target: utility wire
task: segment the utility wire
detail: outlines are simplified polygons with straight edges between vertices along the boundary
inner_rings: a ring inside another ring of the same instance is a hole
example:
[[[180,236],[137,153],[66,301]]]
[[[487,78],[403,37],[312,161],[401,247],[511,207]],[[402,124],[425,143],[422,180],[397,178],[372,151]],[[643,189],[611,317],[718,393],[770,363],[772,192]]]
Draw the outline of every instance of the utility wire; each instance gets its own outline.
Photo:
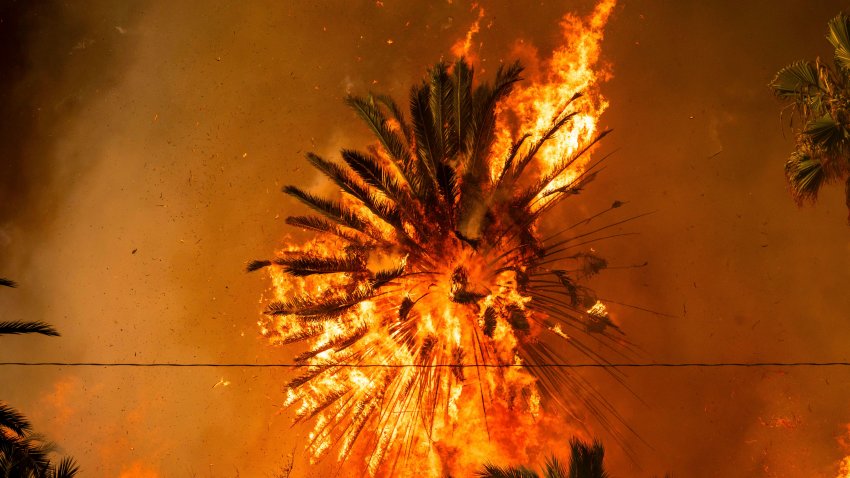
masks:
[[[361,368],[523,368],[531,369],[540,368],[698,368],[748,368],[771,367],[850,367],[850,362],[668,362],[666,363],[557,363],[535,364],[462,364],[458,365],[444,364],[396,364],[350,363],[322,364],[334,367]],[[171,362],[153,363],[131,362],[0,362],[0,366],[49,367],[127,367],[150,368],[299,368],[311,366],[308,364],[284,363],[185,363]]]

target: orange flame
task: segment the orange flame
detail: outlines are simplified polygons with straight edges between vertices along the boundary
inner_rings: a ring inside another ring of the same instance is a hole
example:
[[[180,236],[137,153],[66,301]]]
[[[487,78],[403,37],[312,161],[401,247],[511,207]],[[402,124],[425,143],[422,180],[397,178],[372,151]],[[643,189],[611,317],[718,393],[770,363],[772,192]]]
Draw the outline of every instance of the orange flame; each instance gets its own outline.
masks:
[[[480,31],[480,22],[483,18],[485,14],[485,10],[478,3],[473,3],[472,8],[473,10],[478,9],[478,16],[472,24],[466,34],[462,39],[458,39],[451,48],[452,53],[456,58],[466,57],[474,63],[477,58],[477,56],[472,48],[473,37]]]
[[[836,478],[850,478],[850,454],[841,459],[838,465],[840,469]],[[838,443],[845,451],[850,450],[850,424],[846,425],[847,429],[847,434],[838,438]]]
[[[518,88],[500,106],[499,124],[496,151],[509,149],[513,138],[520,134],[530,134],[530,141],[538,140],[551,126],[552,121],[559,117],[567,105],[575,113],[569,128],[564,128],[557,132],[554,138],[545,144],[539,154],[542,161],[540,174],[544,175],[555,168],[593,138],[597,134],[599,118],[608,107],[608,103],[598,90],[600,82],[610,79],[612,75],[607,67],[600,63],[601,45],[604,35],[604,28],[616,4],[616,0],[601,0],[589,17],[584,19],[571,13],[564,16],[560,23],[562,30],[562,44],[545,63],[538,77],[532,79],[532,84]],[[570,183],[581,173],[583,164],[575,163],[550,184],[549,189],[556,189]],[[536,57],[535,53],[525,51],[521,55]],[[499,171],[502,164],[495,164],[494,170]],[[581,94],[580,98],[571,100],[577,92]],[[524,44],[519,44],[518,49],[528,49]],[[520,125],[511,128],[511,123]]]
[[[387,296],[371,296],[363,285],[352,289],[345,274],[328,274],[294,277],[273,266],[270,270],[275,298],[283,303],[303,296],[332,297],[336,290],[349,286],[349,294],[362,294],[364,299],[337,319],[317,324],[274,315],[260,322],[261,331],[274,345],[309,341],[310,349],[302,358],[306,372],[303,380],[288,388],[285,405],[293,407],[297,418],[314,420],[307,450],[316,461],[330,453],[334,445],[340,463],[356,455],[372,476],[391,466],[393,476],[468,476],[491,460],[527,461],[564,438],[564,423],[558,423],[559,434],[545,434],[558,420],[543,412],[536,378],[523,368],[478,368],[482,363],[521,364],[512,317],[523,314],[530,299],[518,287],[517,271],[504,271],[471,256],[470,248],[455,240],[445,240],[434,246],[441,254],[425,271],[393,278],[394,305]],[[537,208],[547,203],[548,193],[570,185],[581,174],[584,164],[572,161],[598,134],[598,120],[608,104],[599,92],[599,82],[611,76],[598,65],[603,29],[616,0],[602,0],[587,19],[568,14],[561,21],[564,45],[557,49],[529,85],[520,87],[498,106],[496,137],[491,158],[505,158],[514,138],[527,133],[531,142],[541,141],[555,120],[572,111],[571,121],[541,148],[534,165],[536,173],[550,182],[537,198]],[[301,246],[287,246],[280,256],[296,251],[331,257],[346,246],[345,241],[323,234]],[[383,364],[394,366],[417,363],[426,355],[428,368],[388,367],[365,368],[338,366],[357,362],[359,358],[348,344],[355,341]],[[415,296],[418,316],[414,331],[399,330],[403,325],[390,325],[382,311],[392,308],[397,317]],[[388,254],[366,258],[371,272],[406,264],[407,257]],[[478,16],[468,34],[451,49],[457,56],[469,55],[484,10],[477,5]],[[447,297],[481,293],[480,308],[462,308]],[[417,462],[415,469],[383,463],[393,450]],[[519,238],[503,239],[492,254],[519,249]],[[341,200],[375,225],[372,212],[359,203]],[[398,334],[415,336],[417,351],[398,345]],[[358,448],[358,436],[370,426],[369,450]],[[603,303],[596,303],[586,313],[608,319]],[[490,176],[495,178],[503,168],[505,159],[490,162]],[[565,341],[571,339],[557,325],[546,329]],[[481,329],[487,329],[492,341],[483,347]],[[421,409],[424,402],[439,404],[440,408]],[[430,344],[441,344],[442,349],[430,355]],[[534,335],[542,325],[526,324]],[[396,235],[389,225],[380,234]],[[463,281],[456,277],[463,265]],[[352,397],[341,404],[338,399],[344,396]],[[470,285],[459,291],[458,282]],[[371,153],[384,157],[377,147]],[[401,395],[415,399],[395,400]],[[408,301],[398,305],[399,296]],[[581,434],[577,427],[569,434]]]

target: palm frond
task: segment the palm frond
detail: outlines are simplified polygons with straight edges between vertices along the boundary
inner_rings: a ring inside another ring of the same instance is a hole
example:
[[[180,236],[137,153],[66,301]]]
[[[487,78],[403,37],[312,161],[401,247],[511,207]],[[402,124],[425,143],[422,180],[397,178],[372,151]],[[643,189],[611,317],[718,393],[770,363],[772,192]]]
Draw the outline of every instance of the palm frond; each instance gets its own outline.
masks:
[[[405,263],[403,261],[402,263],[393,268],[381,270],[374,274],[371,285],[372,289],[377,289],[400,277],[405,273],[406,267]]]
[[[325,199],[311,194],[295,186],[284,186],[283,192],[294,197],[309,207],[322,214],[329,219],[339,224],[360,232],[366,232],[367,222],[357,214],[345,206],[335,201]]]
[[[595,441],[590,445],[573,437],[570,441],[571,456],[569,470],[569,478],[608,478],[608,474],[604,468],[604,449],[600,442]]]
[[[512,146],[508,154],[504,164],[495,184],[496,187],[499,187],[508,172],[513,170],[515,160],[519,151],[525,142],[532,135],[529,133],[525,133],[517,140],[513,141]]]
[[[850,69],[850,17],[843,13],[840,13],[828,23],[829,31],[827,37],[830,42],[835,48],[835,60],[837,65],[844,69]]]
[[[385,106],[389,110],[392,115],[394,120],[398,123],[400,129],[408,145],[412,143],[412,130],[410,125],[406,120],[402,111],[396,102],[388,95],[375,95],[374,99]]]
[[[590,141],[580,147],[569,156],[557,165],[535,184],[523,191],[514,202],[517,208],[525,208],[556,179],[575,163],[578,159],[582,157],[594,146],[612,131],[606,130],[597,135]],[[583,175],[568,186],[575,187],[577,182],[592,180],[592,175],[589,179]],[[562,191],[568,193],[568,187]]]
[[[246,268],[246,272],[252,272],[269,266],[273,263],[268,260],[253,260],[247,264]]]
[[[342,158],[346,163],[365,183],[379,191],[387,197],[395,202],[403,202],[406,192],[404,188],[390,171],[381,165],[379,160],[371,155],[354,150],[344,149],[341,153]]]
[[[283,266],[283,271],[293,276],[302,277],[317,274],[324,274],[350,272],[366,272],[365,263],[362,257],[351,255],[343,257],[325,257],[312,254],[303,254],[279,258],[274,261],[277,265]]]
[[[9,279],[4,278],[0,278],[0,286],[3,286],[13,288],[17,286],[16,282],[13,281]]]
[[[52,466],[47,478],[74,478],[79,471],[79,467],[75,460],[71,457],[65,457],[56,465]]]
[[[820,189],[825,182],[826,177],[823,165],[821,161],[809,153],[801,151],[794,151],[786,163],[785,168],[785,174],[792,196],[799,206],[808,201],[814,201],[817,197]]]
[[[359,303],[373,296],[375,291],[371,288],[361,287],[349,293],[340,293],[318,298],[310,296],[298,296],[286,301],[280,301],[269,304],[264,314],[269,315],[293,315],[301,317],[307,320],[324,320],[338,316]]]
[[[348,96],[345,101],[363,120],[376,136],[384,148],[397,163],[402,171],[407,171],[410,161],[408,149],[403,141],[389,126],[385,114],[381,110],[372,97],[366,98],[362,98],[354,96]]]
[[[436,163],[440,160],[438,132],[434,128],[430,102],[430,87],[424,83],[416,87],[412,87],[410,95],[410,106],[415,137],[417,165],[428,179],[422,182],[428,189],[437,192],[437,172]]]
[[[312,153],[307,153],[308,161],[336,184],[346,193],[356,199],[365,206],[378,218],[397,229],[400,233],[404,234],[399,211],[394,205],[380,199],[369,191],[353,176],[352,172],[340,165],[326,160]]]
[[[769,87],[773,90],[775,95],[784,99],[801,99],[806,98],[820,90],[819,77],[816,65],[810,62],[804,61],[797,61],[786,66],[778,71],[773,80],[769,83]]]
[[[453,165],[449,164],[449,160],[457,154],[458,148],[457,143],[454,139],[455,121],[455,116],[453,99],[454,93],[454,84],[448,73],[446,64],[439,62],[431,72],[430,79],[430,107],[433,119],[433,129],[436,142],[435,172],[441,194],[450,208],[454,205],[456,177]]]
[[[514,83],[519,80],[522,68],[517,62],[507,68],[500,67],[497,73],[496,81],[492,87],[486,84],[478,85],[471,96],[472,108],[469,129],[466,134],[465,147],[468,153],[464,159],[458,195],[460,200],[457,223],[457,229],[464,237],[474,240],[478,239],[485,226],[485,218],[488,211],[485,193],[489,188],[488,157],[494,139],[495,119],[495,106],[498,101],[509,93]]]
[[[33,477],[33,478],[46,477],[50,470],[50,461],[49,454],[55,451],[55,444],[45,440],[42,436],[30,434],[24,437],[4,436],[0,433],[0,456],[5,456],[12,463],[11,474],[6,476],[26,478]]]
[[[453,87],[452,94],[452,103],[453,113],[451,125],[451,140],[456,151],[460,154],[464,154],[468,152],[468,146],[467,137],[471,127],[473,108],[472,97],[473,99],[472,86],[474,70],[462,57],[454,63],[452,74]]]
[[[843,126],[828,115],[809,121],[806,126],[802,134],[816,146],[827,151],[835,151],[843,145],[845,138],[845,131]]]
[[[312,165],[335,183],[344,191],[352,196],[361,200],[367,195],[367,191],[361,186],[351,173],[340,165],[334,162],[328,161],[309,151],[306,156],[311,165]]]
[[[361,242],[358,237],[344,230],[335,224],[320,217],[309,215],[307,216],[290,216],[286,218],[285,222],[292,226],[304,229],[331,234],[341,238],[353,244],[360,244]]]
[[[483,470],[479,471],[476,476],[479,478],[539,478],[537,473],[523,466],[517,467],[500,467],[489,463],[484,465]]]
[[[452,146],[450,138],[453,120],[453,104],[452,100],[454,86],[448,74],[447,64],[440,62],[429,73],[429,104],[432,117],[432,128],[434,132],[435,148],[433,159],[436,165],[442,163],[448,158],[454,155],[455,151]]]
[[[575,116],[575,113],[569,113],[564,115],[558,115],[553,118],[552,123],[548,130],[538,139],[534,142],[516,164],[512,171],[513,178],[516,179],[523,173],[526,167],[534,158],[542,146],[548,141],[570,120]],[[565,108],[573,101],[581,96],[580,94],[575,94],[564,107]]]
[[[545,466],[545,478],[568,478],[568,471],[558,459],[554,456],[550,456],[550,457],[546,459]]]
[[[57,330],[47,323],[40,321],[25,322],[19,321],[5,321],[0,323],[0,335],[6,335],[29,334],[34,333],[49,336],[60,336]]]
[[[495,107],[497,102],[509,94],[515,83],[519,81],[523,68],[519,63],[515,62],[507,67],[499,66],[492,88],[486,85],[479,85],[473,96],[472,132],[468,137],[470,141],[467,171],[470,175],[480,175],[486,163],[486,158],[492,145],[495,125]]]
[[[22,437],[33,429],[26,417],[15,409],[4,402],[0,402],[0,435],[2,435],[4,427],[17,435]]]

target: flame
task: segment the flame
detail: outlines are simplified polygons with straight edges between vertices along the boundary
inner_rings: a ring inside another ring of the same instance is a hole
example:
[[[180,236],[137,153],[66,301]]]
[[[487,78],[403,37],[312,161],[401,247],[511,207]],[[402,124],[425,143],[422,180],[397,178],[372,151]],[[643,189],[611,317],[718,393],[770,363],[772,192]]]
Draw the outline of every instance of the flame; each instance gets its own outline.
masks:
[[[850,478],[850,456],[845,456],[839,464],[839,473],[836,478]]]
[[[434,211],[415,211],[434,233],[425,240],[425,252],[414,258],[400,246],[352,259],[339,256],[350,245],[343,234],[320,234],[301,246],[286,245],[279,253],[278,266],[269,267],[275,301],[259,324],[261,332],[275,346],[306,342],[310,348],[295,359],[304,365],[303,375],[289,383],[285,405],[293,408],[297,421],[313,421],[307,449],[315,462],[335,450],[341,464],[356,456],[371,475],[414,476],[468,476],[494,458],[528,462],[542,447],[553,447],[566,433],[582,435],[581,426],[563,424],[543,406],[539,379],[523,367],[480,367],[484,364],[524,365],[518,346],[547,333],[560,340],[574,340],[558,325],[550,325],[529,308],[533,298],[524,288],[536,256],[516,234],[505,234],[496,242],[477,247],[441,231]],[[539,70],[540,74],[498,104],[495,137],[486,174],[495,182],[503,172],[515,138],[528,134],[526,148],[541,147],[529,169],[547,185],[534,199],[534,209],[541,208],[579,182],[586,164],[584,154],[599,136],[598,120],[608,104],[599,92],[599,83],[611,75],[598,65],[603,29],[616,1],[603,0],[586,19],[569,13],[562,20],[563,44]],[[421,225],[406,224],[395,230],[362,203],[344,196],[339,200],[367,221],[377,237],[389,237],[401,245],[404,234],[413,237]],[[293,274],[283,266],[301,258],[332,258],[343,273]],[[474,4],[479,14],[466,36],[451,49],[456,56],[469,56],[485,10]],[[604,304],[594,300],[581,308],[599,333],[610,323]],[[306,310],[320,303],[327,318],[318,322],[294,317],[295,306]],[[387,152],[377,146],[369,151],[386,165],[392,164]],[[359,274],[371,277],[372,283],[388,278],[378,286],[351,282]],[[569,122],[550,138],[547,132],[569,113]],[[388,127],[399,133],[403,126],[397,121],[387,121]],[[416,461],[416,467],[401,466],[399,459]],[[509,216],[508,206],[501,206],[502,216]],[[344,302],[357,297],[356,307]],[[544,433],[557,425],[558,433]]]
[[[466,57],[475,63],[478,58],[473,49],[473,38],[480,30],[480,22],[483,18],[485,14],[485,10],[477,3],[473,3],[471,10],[478,10],[478,15],[463,38],[456,41],[451,48],[452,53],[456,58]]]
[[[123,467],[117,478],[159,478],[160,476],[157,471],[149,467],[144,462],[136,461],[127,466]]]
[[[838,464],[839,470],[838,474],[835,478],[850,478],[850,455],[846,455]],[[837,440],[840,446],[847,452],[850,448],[850,424],[846,425],[847,430],[845,435],[839,436]]]
[[[616,4],[616,0],[601,0],[587,19],[568,12],[561,20],[562,43],[545,63],[538,77],[532,78],[530,84],[516,89],[510,97],[501,104],[497,132],[496,151],[510,149],[512,141],[518,134],[530,134],[530,141],[539,140],[549,129],[553,121],[568,107],[575,113],[570,126],[557,132],[554,137],[543,146],[539,154],[542,159],[541,176],[550,173],[594,138],[598,131],[598,120],[609,104],[599,91],[599,83],[612,77],[609,67],[600,63],[601,45],[604,35],[604,28]],[[551,182],[549,190],[560,188],[572,182],[583,170],[584,162],[580,161],[573,164]],[[536,57],[535,52],[521,51],[517,55]],[[516,47],[520,50],[529,50],[525,43],[521,43]],[[494,164],[494,170],[498,170],[502,164]],[[582,97],[573,99],[577,91]],[[511,123],[520,125],[512,128]]]

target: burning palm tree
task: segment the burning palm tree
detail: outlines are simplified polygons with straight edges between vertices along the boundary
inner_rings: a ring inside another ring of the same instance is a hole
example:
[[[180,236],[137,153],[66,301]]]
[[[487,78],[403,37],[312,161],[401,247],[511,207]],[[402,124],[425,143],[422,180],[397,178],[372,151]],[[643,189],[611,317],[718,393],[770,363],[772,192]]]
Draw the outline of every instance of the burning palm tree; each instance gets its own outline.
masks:
[[[262,332],[278,344],[308,343],[308,349],[295,358],[305,371],[288,383],[287,405],[297,405],[296,420],[315,422],[308,447],[317,458],[337,443],[339,460],[347,460],[359,439],[367,468],[374,474],[383,462],[393,471],[400,457],[425,456],[434,448],[450,447],[455,435],[487,433],[484,440],[510,447],[510,439],[522,440],[523,431],[507,436],[503,428],[538,424],[544,408],[555,408],[578,417],[581,406],[610,427],[614,409],[587,382],[568,368],[549,365],[568,362],[565,349],[577,350],[598,363],[606,361],[585,339],[614,347],[622,334],[594,293],[581,282],[608,266],[587,244],[609,237],[597,234],[613,225],[576,233],[592,219],[623,205],[618,201],[592,217],[563,227],[543,239],[538,231],[542,220],[564,201],[578,194],[595,176],[600,160],[581,168],[589,152],[609,131],[590,134],[553,158],[539,156],[549,142],[572,127],[580,94],[573,94],[555,110],[543,132],[522,134],[503,152],[494,147],[498,109],[520,79],[522,69],[517,63],[498,69],[493,84],[475,84],[473,68],[462,59],[450,65],[439,62],[410,93],[410,120],[388,96],[348,97],[347,102],[375,135],[377,143],[366,151],[343,149],[340,164],[309,153],[306,159],[343,192],[341,198],[324,198],[292,185],[282,190],[319,214],[287,217],[286,223],[316,233],[304,247],[288,247],[274,259],[250,262],[248,271],[270,267],[279,299],[267,304]]]

